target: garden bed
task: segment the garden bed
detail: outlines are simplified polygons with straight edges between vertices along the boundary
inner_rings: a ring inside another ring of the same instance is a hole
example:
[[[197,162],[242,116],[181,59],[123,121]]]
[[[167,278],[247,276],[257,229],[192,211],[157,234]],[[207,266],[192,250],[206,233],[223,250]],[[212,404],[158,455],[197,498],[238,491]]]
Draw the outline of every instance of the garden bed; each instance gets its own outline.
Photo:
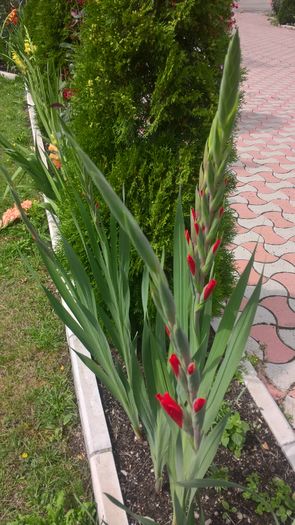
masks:
[[[259,410],[244,385],[236,380],[233,384],[226,398],[228,404],[232,410],[240,413],[241,419],[247,422],[250,428],[246,435],[246,440],[239,459],[225,447],[220,447],[214,462],[212,477],[225,476],[230,480],[243,485],[247,484],[246,478],[251,475],[253,484],[255,473],[260,477],[257,492],[261,491],[269,495],[273,494],[273,506],[277,506],[277,511],[282,513],[278,523],[292,524],[291,516],[284,522],[282,517],[288,508],[286,504],[285,487],[274,491],[271,487],[271,480],[276,477],[288,484],[293,493],[295,489],[295,474],[276,442],[272,434],[263,419]],[[164,481],[162,495],[157,495],[154,489],[154,478],[152,464],[150,458],[148,445],[145,441],[139,442],[134,435],[128,420],[120,407],[105,388],[100,386],[100,390],[113,446],[113,450],[124,500],[125,504],[135,512],[141,515],[155,519],[160,525],[166,525],[172,523],[168,485]],[[254,512],[258,504],[244,498],[240,491],[234,490],[226,490],[218,491],[211,489],[203,493],[203,501],[207,522],[216,525],[232,524],[239,525],[260,525],[266,523],[270,524],[274,522],[271,514],[267,513],[260,515]],[[293,504],[292,515],[295,519],[295,500],[293,494]],[[135,520],[130,520],[130,525],[135,525]]]

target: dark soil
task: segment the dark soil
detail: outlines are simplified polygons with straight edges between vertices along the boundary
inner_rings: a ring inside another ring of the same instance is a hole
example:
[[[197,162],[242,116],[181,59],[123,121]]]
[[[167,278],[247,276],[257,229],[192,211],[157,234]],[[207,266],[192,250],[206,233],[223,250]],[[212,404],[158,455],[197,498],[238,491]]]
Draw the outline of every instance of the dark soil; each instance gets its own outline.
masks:
[[[143,516],[148,516],[156,521],[161,525],[171,525],[171,509],[168,483],[164,483],[163,490],[160,495],[156,494],[154,487],[154,475],[147,442],[141,442],[136,439],[124,412],[119,405],[104,388],[100,387],[104,407],[112,440],[115,459],[122,491],[125,504],[135,512]],[[275,477],[280,477],[295,491],[295,474],[278,446],[250,395],[243,385],[236,381],[232,386],[227,399],[233,411],[237,410],[243,420],[249,422],[250,428],[247,434],[246,441],[240,458],[236,458],[228,449],[221,446],[215,459],[214,468],[227,467],[229,480],[245,485],[247,476],[256,472],[260,479],[260,490],[268,493],[270,481]],[[229,489],[224,489],[218,492],[214,489],[204,491],[202,498],[206,517],[206,524],[219,525],[229,524],[240,525],[270,525],[274,522],[271,514],[256,515],[255,510],[256,504],[243,498],[240,491]],[[292,519],[290,519],[281,523],[292,525]],[[130,519],[130,525],[138,523]],[[225,511],[224,505],[230,508]],[[295,500],[294,502],[294,518],[295,516]],[[226,503],[222,504],[225,499]]]

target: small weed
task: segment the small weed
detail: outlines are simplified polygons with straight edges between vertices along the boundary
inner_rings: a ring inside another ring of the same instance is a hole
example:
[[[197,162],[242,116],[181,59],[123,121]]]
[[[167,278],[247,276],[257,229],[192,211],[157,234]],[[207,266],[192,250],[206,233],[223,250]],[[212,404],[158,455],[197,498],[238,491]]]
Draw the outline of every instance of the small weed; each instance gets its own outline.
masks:
[[[238,411],[232,413],[229,405],[227,401],[223,401],[218,416],[217,421],[221,420],[225,415],[228,415],[228,419],[227,424],[222,437],[222,445],[230,450],[235,456],[239,458],[245,443],[246,435],[250,428],[247,422],[242,420]]]
[[[248,354],[247,357],[248,361],[251,363],[254,368],[257,368],[261,362],[261,361],[257,355],[253,354]]]
[[[291,488],[281,479],[275,476],[270,482],[268,491],[261,491],[261,482],[258,474],[254,472],[249,476],[247,478],[247,484],[248,490],[243,492],[243,499],[250,500],[256,503],[255,511],[258,515],[262,515],[266,513],[270,513],[280,520],[280,523],[291,523],[291,520],[295,520],[295,493],[292,494]]]
[[[214,465],[212,465],[209,472],[210,473],[210,477],[214,479],[218,479],[226,481],[230,481],[229,471],[228,467],[218,467]],[[222,490],[226,490],[226,488],[222,487],[215,487],[215,491],[217,492],[221,492]]]
[[[250,428],[248,423],[242,420],[238,412],[234,412],[229,418],[224,432],[222,438],[222,445],[227,448],[233,452],[235,456],[239,458],[245,443],[246,435]]]

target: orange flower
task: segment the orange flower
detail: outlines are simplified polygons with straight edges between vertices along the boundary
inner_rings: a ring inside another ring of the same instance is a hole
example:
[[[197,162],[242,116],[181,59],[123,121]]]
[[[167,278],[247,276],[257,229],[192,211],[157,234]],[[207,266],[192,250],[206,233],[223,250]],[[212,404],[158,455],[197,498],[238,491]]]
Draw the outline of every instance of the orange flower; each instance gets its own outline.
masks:
[[[17,220],[21,218],[20,212],[16,206],[15,204],[12,208],[10,208],[3,213],[2,218],[0,221],[0,229],[5,229],[8,225]],[[26,211],[31,208],[32,204],[32,200],[26,200],[21,203],[21,207]]]
[[[18,10],[14,8],[9,14],[7,17],[7,23],[12,23],[13,25],[17,25],[19,19],[17,11]]]

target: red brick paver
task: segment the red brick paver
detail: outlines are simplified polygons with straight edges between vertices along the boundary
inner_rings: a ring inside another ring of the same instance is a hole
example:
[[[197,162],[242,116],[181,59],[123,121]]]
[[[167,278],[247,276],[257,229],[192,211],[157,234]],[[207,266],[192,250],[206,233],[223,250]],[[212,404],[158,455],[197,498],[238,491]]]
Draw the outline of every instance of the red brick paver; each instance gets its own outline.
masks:
[[[243,59],[247,74],[243,87],[245,97],[241,115],[237,145],[239,159],[234,168],[237,174],[238,184],[235,194],[232,198],[232,206],[237,215],[238,231],[232,247],[236,257],[238,269],[243,269],[258,239],[259,244],[247,298],[251,292],[259,274],[264,270],[264,283],[258,311],[252,331],[252,337],[260,344],[263,351],[266,375],[269,367],[272,384],[286,394],[295,384],[294,366],[295,358],[295,187],[295,31],[271,25],[265,15],[255,13],[239,13],[238,19]],[[282,367],[278,367],[277,378],[274,365],[285,365],[289,375],[288,382],[284,373],[284,389],[280,380]]]

